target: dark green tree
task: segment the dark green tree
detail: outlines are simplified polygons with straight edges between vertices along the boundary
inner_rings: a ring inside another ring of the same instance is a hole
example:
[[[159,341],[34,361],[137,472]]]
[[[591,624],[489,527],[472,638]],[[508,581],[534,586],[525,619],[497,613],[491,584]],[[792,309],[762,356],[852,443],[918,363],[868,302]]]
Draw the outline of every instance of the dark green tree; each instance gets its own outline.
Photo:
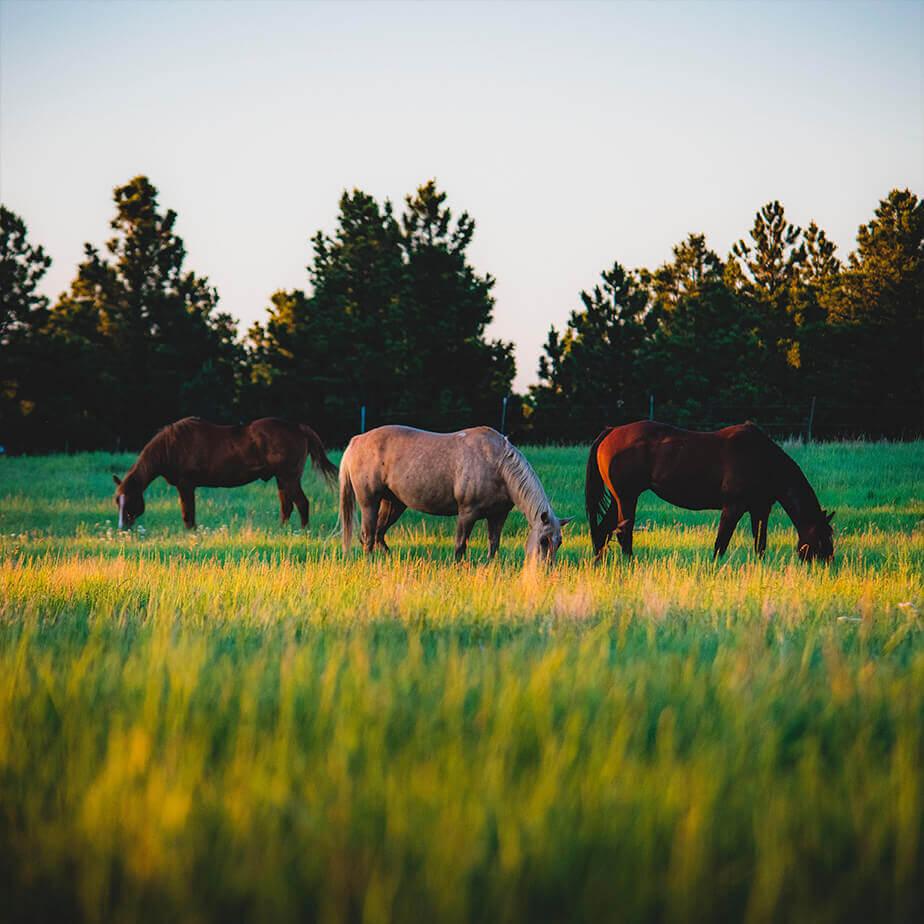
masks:
[[[917,406],[917,424],[920,428],[924,404],[924,202],[908,190],[894,189],[881,201],[873,219],[858,229],[857,246],[841,276],[841,284],[830,310],[832,320],[847,331],[850,344],[849,361],[856,385],[855,396],[865,404]]]
[[[28,434],[32,427],[38,387],[48,358],[47,351],[42,350],[41,332],[47,320],[48,299],[38,291],[38,285],[52,262],[42,248],[28,242],[26,225],[20,217],[0,204],[0,431],[4,444],[12,449],[28,445]]]
[[[671,312],[677,308],[684,299],[697,295],[707,286],[722,280],[725,267],[718,255],[707,247],[704,234],[691,233],[685,240],[673,248],[674,259],[652,272],[642,270],[642,280],[650,291],[653,305],[664,323],[669,323]]]
[[[491,291],[496,281],[489,275],[480,276],[467,261],[467,251],[475,232],[475,222],[466,211],[455,221],[449,209],[445,207],[446,194],[439,192],[431,180],[406,199],[406,209],[402,217],[402,242],[408,286],[405,301],[405,324],[417,331],[416,344],[408,351],[406,395],[409,402],[407,413],[420,413],[443,428],[475,422],[494,422],[499,414],[502,398],[508,394],[515,371],[512,343],[486,339],[486,327],[491,321],[494,303]]]
[[[301,290],[275,292],[265,324],[255,324],[249,333],[254,374],[253,401],[273,413],[307,422],[329,442],[340,442],[359,429],[361,405],[368,404],[371,415],[391,402],[397,379],[406,369],[405,343],[399,312],[405,272],[400,245],[401,232],[389,202],[382,209],[372,197],[356,189],[341,196],[337,228],[332,236],[319,231],[312,239],[313,258],[307,268],[312,289],[309,295]]]
[[[82,406],[102,435],[121,440],[122,445],[138,446],[160,427],[189,413],[220,420],[234,419],[242,355],[231,316],[215,312],[218,296],[206,279],[184,269],[185,246],[175,231],[176,212],[158,210],[157,189],[142,175],[115,190],[116,215],[110,226],[115,233],[106,246],[106,256],[88,243],[74,282],[51,312],[50,331],[68,343],[87,392]]]
[[[0,345],[7,345],[16,330],[41,327],[44,322],[48,299],[36,290],[52,262],[41,246],[31,245],[27,239],[27,228],[21,218],[0,203]]]
[[[734,245],[726,266],[725,283],[736,295],[749,300],[755,311],[759,341],[770,361],[766,370],[768,387],[787,396],[797,391],[797,377],[790,372],[798,363],[797,323],[794,314],[792,290],[807,255],[801,228],[788,222],[782,205],[776,200],[763,206],[755,215],[754,224],[749,234],[750,244],[742,239]]]
[[[689,426],[708,427],[723,423],[728,415],[737,419],[745,408],[753,407],[756,402],[766,402],[774,392],[767,382],[768,357],[758,334],[762,314],[746,293],[743,273],[734,287],[728,284],[729,268],[707,245],[704,234],[690,234],[685,241],[673,248],[673,259],[652,273],[644,270],[658,324],[648,348],[649,382],[659,417]]]
[[[637,273],[627,271],[617,262],[601,275],[603,282],[590,291],[580,292],[583,310],[571,311],[566,331],[562,337],[552,326],[539,363],[539,385],[530,388],[533,411],[531,419],[536,439],[584,438],[587,433],[608,423],[620,422],[625,416],[636,417],[649,396],[646,371],[647,346],[656,327],[656,315],[649,310],[649,295]]]
[[[366,406],[368,426],[391,421],[438,428],[461,427],[483,418],[489,406],[496,417],[514,374],[512,345],[486,341],[484,331],[491,318],[493,278],[479,276],[467,262],[466,253],[474,231],[474,221],[465,213],[456,222],[444,204],[446,198],[431,181],[407,199],[407,210],[398,221],[388,200],[381,208],[370,195],[357,190],[342,195],[337,228],[331,237],[320,232],[312,239],[313,259],[308,268],[311,290],[276,293],[267,323],[255,325],[250,334],[256,392],[267,402],[309,421],[328,441],[343,441],[359,429],[360,408]]]
[[[681,298],[672,312],[660,316],[661,321],[649,348],[650,386],[659,418],[685,426],[711,428],[755,416],[753,408],[780,400],[780,395],[769,374],[773,367],[772,359],[757,332],[760,316],[749,299],[727,287],[722,279],[716,278]]]
[[[777,200],[762,207],[755,215],[755,221],[750,233],[751,243],[740,240],[732,247],[732,255],[737,260],[729,259],[729,265],[733,267],[729,280],[735,289],[741,289],[765,301],[772,303],[779,299],[785,300],[790,286],[806,256],[805,247],[800,243],[801,229],[787,221],[783,207]]]
[[[840,283],[841,262],[835,255],[836,246],[813,220],[804,233],[804,257],[790,283],[789,296],[789,313],[795,326],[794,343],[788,355],[796,395],[821,397],[826,403],[845,399],[851,388],[850,380],[844,376],[844,359],[842,355],[846,346],[840,332],[830,323],[829,314]]]

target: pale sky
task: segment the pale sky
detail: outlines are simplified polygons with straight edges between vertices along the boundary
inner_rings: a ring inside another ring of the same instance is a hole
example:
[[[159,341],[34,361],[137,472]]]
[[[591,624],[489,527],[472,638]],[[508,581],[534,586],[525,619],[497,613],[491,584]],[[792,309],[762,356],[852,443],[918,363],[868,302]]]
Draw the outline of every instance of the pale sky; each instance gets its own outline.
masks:
[[[837,245],[842,260],[855,245],[856,230],[894,186],[924,192],[924,3],[486,2],[82,2],[0,0],[0,195],[54,260],[43,289],[53,298],[70,286],[86,240],[100,246],[109,238],[113,188],[145,173],[159,190],[161,207],[176,209],[189,269],[208,277],[243,330],[264,315],[274,290],[308,287],[309,238],[317,231],[334,232],[340,193],[356,187],[397,207],[421,184],[434,177],[456,215],[466,209],[478,223],[470,257],[477,270],[497,277],[491,335],[516,342],[517,391],[536,381],[537,362],[551,323],[562,329],[580,297],[616,259],[628,268],[661,265],[688,232],[702,232],[721,257],[749,230],[758,207],[779,198],[791,221],[804,226],[814,219]]]

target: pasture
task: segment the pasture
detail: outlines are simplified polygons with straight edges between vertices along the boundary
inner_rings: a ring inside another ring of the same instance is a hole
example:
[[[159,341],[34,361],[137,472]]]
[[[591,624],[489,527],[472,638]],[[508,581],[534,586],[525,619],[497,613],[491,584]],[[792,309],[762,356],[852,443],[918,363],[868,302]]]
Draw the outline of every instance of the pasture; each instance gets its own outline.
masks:
[[[777,505],[771,516],[767,555],[757,561],[745,518],[720,564],[711,560],[718,513],[684,511],[641,496],[632,561],[612,547],[595,570],[583,510],[585,448],[524,448],[559,515],[577,514],[552,570],[523,570],[524,517],[511,513],[496,561],[488,565],[485,525],[476,525],[465,564],[452,563],[454,521],[406,513],[389,534],[392,557],[364,561],[357,546],[345,560],[335,534],[337,498],[312,469],[302,479],[311,504],[311,533],[280,525],[274,484],[197,492],[198,532],[183,530],[177,496],[161,479],[147,490],[147,511],[131,533],[117,531],[111,474],[123,475],[135,457],[102,454],[0,459],[0,893],[4,920],[166,921],[913,921],[924,911],[924,443],[905,444],[786,445],[835,519],[835,560],[830,566],[800,564],[793,527]]]

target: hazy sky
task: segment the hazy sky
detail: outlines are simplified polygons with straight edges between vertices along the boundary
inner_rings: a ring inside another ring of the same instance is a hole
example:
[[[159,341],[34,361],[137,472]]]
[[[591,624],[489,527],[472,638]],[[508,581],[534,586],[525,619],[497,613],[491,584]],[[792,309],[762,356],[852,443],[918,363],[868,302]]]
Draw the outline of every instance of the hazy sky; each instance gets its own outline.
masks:
[[[579,297],[615,259],[629,268],[660,265],[690,231],[706,232],[708,244],[724,257],[735,240],[746,235],[761,204],[777,198],[797,225],[814,219],[838,245],[842,259],[854,247],[857,228],[894,186],[924,192],[924,3],[640,3],[80,2],[0,0],[0,195],[55,260],[44,289],[52,298],[69,286],[86,241],[101,245],[109,236],[113,188],[142,172],[159,188],[161,206],[176,209],[190,269],[208,277],[244,328],[263,316],[272,291],[307,286],[308,240],[318,229],[333,232],[342,190],[357,188],[397,206],[419,185],[434,177],[457,214],[466,209],[478,222],[470,257],[478,270],[496,276],[493,335],[516,341],[517,389],[535,381],[538,358],[550,324],[563,328]]]

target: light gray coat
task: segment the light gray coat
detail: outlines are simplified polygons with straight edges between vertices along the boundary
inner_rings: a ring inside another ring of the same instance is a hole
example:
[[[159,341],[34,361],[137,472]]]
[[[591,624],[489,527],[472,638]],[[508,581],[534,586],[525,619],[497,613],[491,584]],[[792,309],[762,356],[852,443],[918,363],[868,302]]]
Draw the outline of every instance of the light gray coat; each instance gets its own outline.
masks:
[[[525,515],[531,529],[526,544],[527,557],[553,562],[561,543],[561,528],[573,518],[559,519],[554,513],[544,489],[525,457],[501,434],[489,427],[477,427],[452,433],[437,433],[390,424],[353,437],[342,458],[339,471],[341,520],[345,553],[352,543],[354,508],[358,504],[361,517],[361,541],[367,555],[379,548],[388,551],[384,534],[408,507],[424,513],[443,516],[456,515],[455,559],[462,559],[472,527],[479,519],[487,519],[491,559],[496,555],[504,522],[514,505]]]

